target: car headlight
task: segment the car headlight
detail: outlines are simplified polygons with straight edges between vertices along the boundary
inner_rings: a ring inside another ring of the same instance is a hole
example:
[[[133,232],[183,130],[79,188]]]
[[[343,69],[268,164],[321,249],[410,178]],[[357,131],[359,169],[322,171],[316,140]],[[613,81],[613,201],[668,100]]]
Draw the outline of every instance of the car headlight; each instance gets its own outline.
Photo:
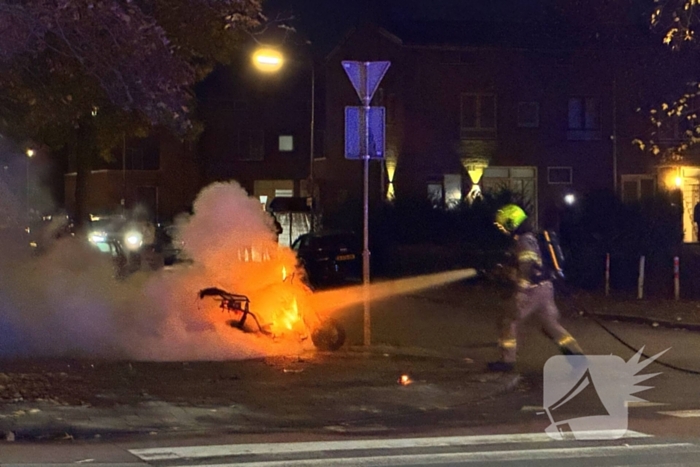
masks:
[[[143,239],[143,235],[139,232],[135,231],[133,232],[128,232],[125,236],[125,243],[127,248],[132,249],[136,249],[142,246]]]
[[[102,232],[96,232],[91,232],[89,235],[89,241],[96,244],[98,243],[102,243],[106,241],[107,237],[106,233]]]

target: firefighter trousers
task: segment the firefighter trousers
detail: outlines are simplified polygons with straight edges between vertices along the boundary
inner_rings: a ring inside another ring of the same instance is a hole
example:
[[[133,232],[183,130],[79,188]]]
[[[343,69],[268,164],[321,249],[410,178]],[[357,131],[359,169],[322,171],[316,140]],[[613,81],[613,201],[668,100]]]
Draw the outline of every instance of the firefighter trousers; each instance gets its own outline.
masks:
[[[562,352],[568,354],[579,354],[583,353],[577,342],[559,322],[559,312],[554,300],[554,288],[552,282],[548,281],[527,289],[518,289],[515,298],[514,308],[505,319],[499,344],[502,361],[512,363],[516,362],[516,354],[519,335],[526,320],[534,314],[539,319],[544,333],[557,344]]]

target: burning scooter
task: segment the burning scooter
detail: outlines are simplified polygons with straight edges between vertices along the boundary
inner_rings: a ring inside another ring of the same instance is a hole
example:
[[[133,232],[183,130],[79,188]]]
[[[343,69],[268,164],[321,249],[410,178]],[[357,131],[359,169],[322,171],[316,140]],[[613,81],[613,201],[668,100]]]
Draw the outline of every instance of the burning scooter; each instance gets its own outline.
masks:
[[[261,322],[256,314],[251,311],[251,302],[248,296],[229,292],[215,287],[206,288],[199,291],[198,295],[200,299],[210,297],[219,302],[219,308],[228,313],[232,317],[226,322],[230,326],[245,332],[259,333],[274,339],[290,336],[303,341],[310,337],[314,346],[321,350],[328,351],[338,350],[344,343],[346,336],[344,327],[334,319],[320,317],[317,313],[309,314],[302,311],[305,307],[299,305],[299,299],[304,299],[296,292],[301,289],[302,295],[314,293],[305,283],[294,284],[295,274],[288,276],[283,268],[283,281],[264,292],[276,298],[276,311],[270,322]]]

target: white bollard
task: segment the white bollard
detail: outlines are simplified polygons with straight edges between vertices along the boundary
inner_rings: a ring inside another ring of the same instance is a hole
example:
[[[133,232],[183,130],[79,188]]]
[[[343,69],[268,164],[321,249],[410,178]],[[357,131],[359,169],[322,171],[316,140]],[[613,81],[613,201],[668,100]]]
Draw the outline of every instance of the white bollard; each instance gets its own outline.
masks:
[[[638,299],[643,299],[644,280],[645,266],[645,256],[641,256],[640,259],[639,265],[638,288]]]

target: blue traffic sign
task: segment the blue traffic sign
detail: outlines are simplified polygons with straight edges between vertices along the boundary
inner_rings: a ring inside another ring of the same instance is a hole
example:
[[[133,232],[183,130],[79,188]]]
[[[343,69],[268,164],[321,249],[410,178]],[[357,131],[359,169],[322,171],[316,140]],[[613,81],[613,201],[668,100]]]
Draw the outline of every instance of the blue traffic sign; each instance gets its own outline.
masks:
[[[391,63],[388,61],[364,62],[356,61],[343,61],[342,65],[360,99],[365,105],[369,105],[370,102]]]
[[[361,159],[368,155],[371,159],[383,159],[385,156],[385,107],[369,107],[367,117],[368,137],[365,139],[364,118],[365,108],[357,106],[349,106],[345,108],[345,159]]]

